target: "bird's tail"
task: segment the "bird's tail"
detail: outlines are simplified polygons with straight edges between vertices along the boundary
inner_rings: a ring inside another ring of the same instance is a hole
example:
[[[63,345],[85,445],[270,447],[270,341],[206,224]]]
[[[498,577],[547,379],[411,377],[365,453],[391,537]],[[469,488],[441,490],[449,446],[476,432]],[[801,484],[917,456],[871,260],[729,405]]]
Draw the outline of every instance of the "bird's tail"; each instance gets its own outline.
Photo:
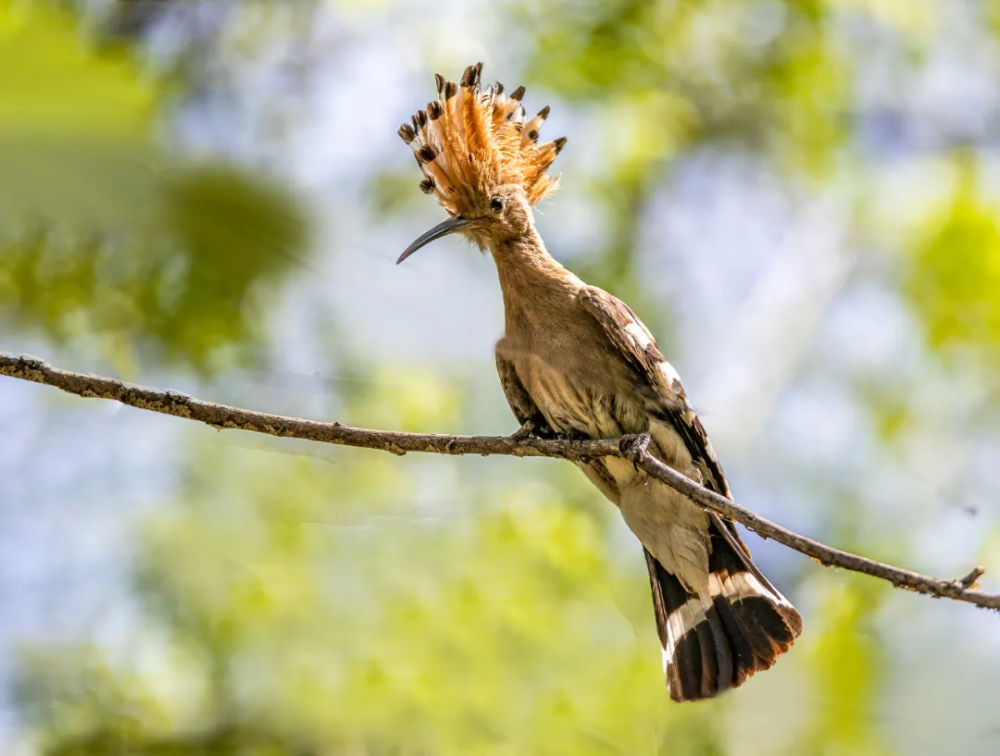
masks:
[[[732,527],[713,515],[711,528],[712,550],[709,563],[710,573],[707,586],[698,594],[689,593],[675,576],[664,569],[649,552],[645,553],[649,573],[658,630],[663,650],[664,669],[671,698],[677,702],[710,698],[730,688],[737,687],[756,672],[768,669],[792,644],[802,629],[801,617],[793,606],[767,580],[752,562],[748,551]]]

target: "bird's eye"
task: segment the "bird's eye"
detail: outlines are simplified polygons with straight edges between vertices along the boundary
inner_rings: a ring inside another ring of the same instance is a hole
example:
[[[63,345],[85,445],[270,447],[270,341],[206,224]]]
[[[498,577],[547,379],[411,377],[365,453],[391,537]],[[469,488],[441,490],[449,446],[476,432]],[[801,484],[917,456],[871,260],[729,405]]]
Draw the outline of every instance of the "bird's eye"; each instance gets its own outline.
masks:
[[[496,197],[491,200],[490,206],[491,210],[495,213],[500,213],[503,209],[503,203],[501,199]]]

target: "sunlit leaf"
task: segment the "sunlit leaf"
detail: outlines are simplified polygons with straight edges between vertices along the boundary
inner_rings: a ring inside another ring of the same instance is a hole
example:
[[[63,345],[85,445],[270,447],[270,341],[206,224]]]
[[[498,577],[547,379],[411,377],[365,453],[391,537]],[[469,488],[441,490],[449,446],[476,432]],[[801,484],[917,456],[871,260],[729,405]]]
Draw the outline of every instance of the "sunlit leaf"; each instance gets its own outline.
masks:
[[[940,210],[925,221],[915,242],[911,268],[906,290],[915,310],[919,313],[931,346],[946,350],[970,346],[1000,356],[1000,208],[981,195],[975,171],[964,162],[954,192]]]

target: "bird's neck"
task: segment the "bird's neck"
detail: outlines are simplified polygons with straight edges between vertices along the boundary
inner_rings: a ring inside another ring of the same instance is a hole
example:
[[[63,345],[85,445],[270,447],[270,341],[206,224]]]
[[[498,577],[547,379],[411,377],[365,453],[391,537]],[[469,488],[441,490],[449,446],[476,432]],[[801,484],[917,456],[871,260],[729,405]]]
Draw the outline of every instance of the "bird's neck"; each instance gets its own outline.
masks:
[[[528,326],[534,318],[533,313],[554,311],[560,302],[569,303],[583,285],[582,281],[553,258],[548,252],[539,234],[532,226],[528,232],[496,243],[490,248],[497,267],[504,302],[507,333],[511,334]]]

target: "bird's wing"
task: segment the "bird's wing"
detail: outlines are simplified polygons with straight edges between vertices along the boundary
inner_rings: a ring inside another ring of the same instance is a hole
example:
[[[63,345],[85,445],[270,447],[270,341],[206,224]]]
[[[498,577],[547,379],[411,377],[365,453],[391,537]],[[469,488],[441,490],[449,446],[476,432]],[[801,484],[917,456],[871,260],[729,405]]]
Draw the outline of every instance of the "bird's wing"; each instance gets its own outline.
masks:
[[[542,437],[554,437],[554,433],[550,429],[543,415],[519,379],[513,362],[502,355],[499,347],[496,353],[497,370],[506,399],[516,419],[523,426],[530,421],[534,426],[533,434]]]
[[[599,324],[613,347],[635,374],[637,386],[654,409],[670,406],[679,406],[683,396],[675,393],[674,385],[681,385],[675,372],[663,356],[650,332],[633,311],[623,302],[597,287],[584,286],[577,295],[577,301]]]
[[[626,304],[599,288],[587,285],[578,293],[577,300],[585,310],[597,320],[608,339],[631,367],[647,398],[647,406],[652,415],[670,426],[681,438],[694,463],[702,474],[705,487],[732,499],[726,478],[702,423],[689,404],[679,376],[662,354],[649,330]],[[712,514],[720,532],[726,540],[738,545],[749,561],[750,554],[731,521],[725,521]]]
[[[647,407],[650,414],[669,425],[682,439],[694,462],[702,472],[706,486],[725,496],[729,496],[728,485],[702,423],[689,404],[679,376],[662,354],[649,330],[626,304],[597,287],[588,286],[583,288],[577,296],[578,301],[586,311],[596,319],[612,345],[625,359],[634,372],[635,376],[647,399]]]

